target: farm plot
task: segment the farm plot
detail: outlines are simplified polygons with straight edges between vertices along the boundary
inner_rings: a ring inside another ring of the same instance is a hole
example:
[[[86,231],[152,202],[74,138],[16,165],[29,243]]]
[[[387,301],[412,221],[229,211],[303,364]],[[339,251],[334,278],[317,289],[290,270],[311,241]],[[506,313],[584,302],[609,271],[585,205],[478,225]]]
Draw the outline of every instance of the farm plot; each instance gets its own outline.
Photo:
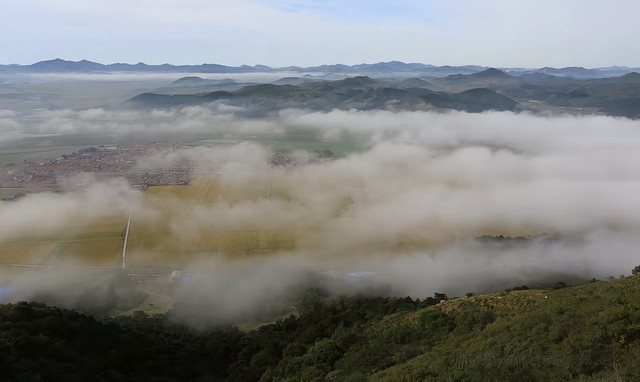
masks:
[[[44,234],[32,233],[25,235],[4,239],[0,244],[0,264],[40,265],[120,265],[124,230],[126,222],[126,216],[115,216],[101,217],[87,224],[59,227],[55,231]]]
[[[201,258],[224,257],[265,256],[294,250],[305,235],[304,229],[294,226],[272,226],[268,219],[252,217],[251,205],[287,198],[286,191],[268,187],[263,178],[257,179],[254,187],[239,189],[223,184],[216,178],[198,178],[188,185],[172,186],[154,186],[147,189],[140,203],[132,207],[132,216],[126,248],[126,265],[134,267],[180,267]],[[47,266],[64,265],[118,266],[122,264],[122,254],[127,223],[127,215],[84,217],[82,222],[70,223],[68,219],[58,227],[45,233],[32,232],[1,238],[0,243],[0,264]],[[229,212],[235,206],[242,212],[240,219],[237,212]]]
[[[134,266],[149,264],[160,266],[177,266],[202,257],[210,258],[215,256],[230,257],[267,255],[287,251],[294,249],[299,236],[295,229],[286,230],[270,228],[267,222],[254,221],[241,223],[226,221],[224,217],[216,216],[216,202],[228,206],[248,202],[257,202],[266,198],[264,190],[246,190],[242,192],[229,192],[214,178],[202,178],[184,186],[164,186],[150,187],[146,192],[146,209],[134,210],[128,243],[127,255],[127,264]],[[149,216],[149,211],[154,211],[154,216]]]

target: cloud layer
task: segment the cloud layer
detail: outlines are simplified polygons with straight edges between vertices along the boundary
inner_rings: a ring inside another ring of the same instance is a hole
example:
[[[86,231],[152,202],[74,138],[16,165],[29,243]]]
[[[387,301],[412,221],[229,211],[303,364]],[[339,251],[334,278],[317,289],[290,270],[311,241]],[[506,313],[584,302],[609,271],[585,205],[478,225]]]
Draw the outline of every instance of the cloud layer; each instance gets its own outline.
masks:
[[[195,274],[197,282],[190,286],[190,295],[211,298],[211,306],[200,313],[223,320],[251,311],[262,302],[316,277],[343,291],[363,290],[373,285],[386,288],[387,293],[422,298],[438,291],[456,295],[521,285],[624,274],[636,265],[640,228],[640,151],[640,122],[608,117],[546,117],[506,113],[411,113],[336,111],[329,113],[282,112],[277,118],[258,120],[237,120],[233,114],[197,107],[179,111],[115,112],[97,109],[77,113],[65,112],[33,127],[40,133],[75,133],[107,128],[118,133],[131,129],[178,132],[195,131],[243,137],[257,133],[285,137],[295,132],[317,137],[330,145],[347,140],[359,142],[360,151],[328,161],[306,163],[306,157],[297,167],[277,168],[269,166],[270,149],[255,143],[191,148],[139,160],[140,168],[165,168],[180,163],[193,163],[198,174],[210,173],[207,183],[216,189],[197,198],[157,194],[141,195],[118,180],[59,195],[34,195],[0,206],[0,221],[13,223],[0,227],[0,240],[9,240],[22,230],[44,230],[77,218],[79,211],[93,210],[95,215],[133,209],[136,223],[164,232],[156,247],[140,245],[130,253],[153,262],[154,251],[170,243],[193,253],[192,260],[182,264],[184,270]],[[231,260],[209,245],[216,236],[230,232],[267,232],[288,242],[266,256]],[[475,240],[484,235],[526,236],[532,239],[516,243]],[[348,273],[363,272],[368,276],[349,284]]]

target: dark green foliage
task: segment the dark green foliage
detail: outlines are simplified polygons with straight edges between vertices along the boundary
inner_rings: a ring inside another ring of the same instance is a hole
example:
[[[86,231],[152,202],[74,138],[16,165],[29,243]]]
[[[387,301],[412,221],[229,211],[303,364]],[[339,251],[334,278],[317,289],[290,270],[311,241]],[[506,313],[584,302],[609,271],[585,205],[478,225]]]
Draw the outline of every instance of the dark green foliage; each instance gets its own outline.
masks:
[[[453,325],[457,333],[464,333],[474,331],[481,331],[489,324],[495,320],[495,316],[494,312],[488,309],[478,309],[475,307],[471,306],[457,312],[453,320]]]
[[[449,316],[438,310],[430,310],[421,314],[418,322],[421,329],[428,331],[432,333],[442,332],[447,333],[454,329],[455,325],[453,319]]]
[[[133,316],[107,321],[100,321],[73,311],[52,308],[36,303],[20,303],[0,306],[0,366],[3,381],[52,380],[79,381],[95,380],[112,381],[124,380],[133,381],[171,381],[192,379],[199,375],[206,375],[215,380],[225,380],[227,364],[238,352],[240,332],[232,328],[200,334],[179,327],[167,328],[161,317]]]
[[[283,376],[295,376],[295,380],[322,380],[351,349],[367,341],[362,332],[362,326],[371,321],[401,311],[410,311],[429,305],[431,301],[415,301],[411,299],[375,298],[338,298],[328,301],[322,296],[313,292],[308,294],[302,304],[306,309],[297,317],[291,316],[245,334],[233,327],[214,329],[199,332],[168,322],[164,316],[148,316],[141,311],[128,316],[98,320],[89,316],[36,303],[21,303],[0,306],[0,366],[3,381],[43,381],[54,380],[77,381],[95,380],[116,381],[236,380],[240,381],[281,380]],[[408,343],[415,333],[396,328],[381,342]],[[365,356],[370,361],[377,361],[376,357]],[[390,356],[386,351],[381,353],[383,358]],[[351,380],[357,380],[355,373]]]
[[[568,285],[564,282],[560,281],[555,284],[553,288],[556,289],[560,289],[568,287]]]
[[[406,298],[327,297],[316,291],[309,291],[298,305],[303,307],[298,316],[291,316],[248,332],[229,327],[197,331],[169,322],[166,316],[149,316],[140,311],[126,317],[96,318],[36,303],[22,303],[0,306],[0,368],[3,381],[97,380],[102,381],[355,381],[378,380],[407,381],[468,381],[507,380],[530,381],[598,380],[637,380],[640,376],[640,280],[634,276],[615,280],[593,282],[578,286],[544,290],[520,290],[492,295],[453,299],[438,304],[436,299],[414,300]]]

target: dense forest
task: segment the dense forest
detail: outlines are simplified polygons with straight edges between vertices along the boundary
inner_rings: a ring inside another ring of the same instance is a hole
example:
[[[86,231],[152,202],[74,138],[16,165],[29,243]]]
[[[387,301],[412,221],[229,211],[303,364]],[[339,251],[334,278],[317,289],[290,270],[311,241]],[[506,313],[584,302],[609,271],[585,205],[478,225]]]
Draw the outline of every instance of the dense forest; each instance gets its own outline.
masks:
[[[96,317],[32,302],[0,305],[0,370],[4,381],[326,381],[470,381],[503,380],[533,381],[576,380],[640,380],[640,274],[570,286],[560,282],[552,288],[538,289],[521,286],[499,293],[461,297],[447,300],[399,298],[325,296],[318,290],[308,290],[299,300],[299,313],[250,330],[229,326],[196,330],[176,323],[171,313],[150,316],[142,312],[116,317]]]

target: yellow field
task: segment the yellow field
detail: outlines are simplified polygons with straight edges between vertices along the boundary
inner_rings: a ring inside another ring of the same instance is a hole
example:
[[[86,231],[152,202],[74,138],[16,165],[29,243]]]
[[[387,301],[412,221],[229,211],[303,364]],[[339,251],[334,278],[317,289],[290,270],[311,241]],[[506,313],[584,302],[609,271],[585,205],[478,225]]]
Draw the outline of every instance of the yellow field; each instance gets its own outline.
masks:
[[[231,204],[251,200],[257,200],[266,197],[262,188],[237,190],[223,189],[214,178],[195,179],[191,184],[184,186],[168,186],[150,187],[146,192],[147,200],[155,211],[161,211],[161,215],[150,221],[134,211],[129,237],[127,263],[134,266],[151,264],[177,266],[201,257],[211,258],[216,256],[229,257],[267,255],[292,250],[296,243],[296,236],[292,229],[286,232],[265,227],[236,227],[230,228],[218,223],[213,226],[200,225],[180,234],[176,234],[175,221],[189,221],[188,211],[220,202]]]
[[[267,255],[294,249],[298,235],[291,230],[286,232],[262,226],[235,226],[230,228],[219,222],[212,227],[199,225],[190,232],[176,233],[175,220],[189,221],[188,213],[204,206],[210,206],[222,200],[228,204],[249,200],[254,201],[266,197],[262,188],[253,190],[222,190],[216,179],[196,179],[191,185],[150,187],[145,193],[143,205],[133,209],[127,248],[127,266],[164,266],[179,267],[200,257],[227,257]],[[106,265],[120,265],[126,225],[128,217],[123,215],[91,217],[89,224],[64,225],[45,235],[33,235],[9,238],[0,243],[0,264],[56,265],[71,264]],[[150,217],[145,208],[152,210],[156,214]]]
[[[232,204],[242,202],[259,200],[267,197],[267,192],[270,192],[271,197],[287,197],[277,190],[268,190],[269,186],[258,181],[251,187],[243,183],[241,187],[235,187],[232,185],[222,185],[216,178],[210,177],[204,177],[193,180],[189,185],[184,186],[180,185],[172,186],[154,186],[147,189],[146,194],[150,196],[179,198],[183,203],[202,203],[209,204],[222,201]]]
[[[126,222],[126,216],[109,216],[107,217],[99,217],[89,224],[76,225],[60,227],[56,230],[45,235],[39,235],[35,234],[7,239],[0,243],[0,263],[7,264],[52,265],[75,264],[106,265],[119,265],[122,248],[122,235]]]

